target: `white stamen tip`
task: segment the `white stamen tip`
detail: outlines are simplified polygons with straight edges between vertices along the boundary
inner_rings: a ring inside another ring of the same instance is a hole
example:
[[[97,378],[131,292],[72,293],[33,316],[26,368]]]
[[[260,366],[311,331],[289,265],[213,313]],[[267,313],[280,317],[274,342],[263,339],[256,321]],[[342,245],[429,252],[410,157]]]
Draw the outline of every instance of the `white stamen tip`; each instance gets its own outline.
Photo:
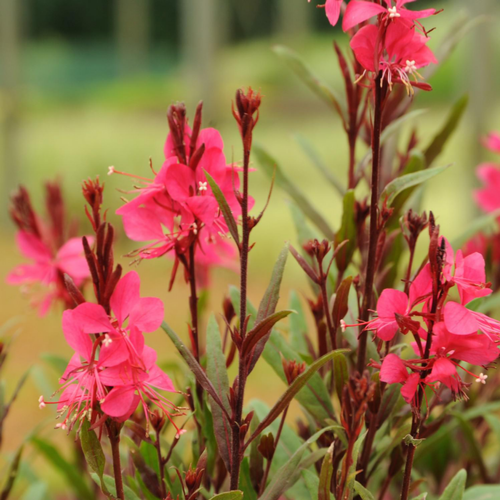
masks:
[[[105,347],[109,347],[109,346],[113,341],[109,335],[107,334],[105,334],[104,338],[103,343]]]
[[[488,375],[486,375],[482,373],[481,372],[479,376],[476,380],[476,383],[486,384],[486,380],[488,379]]]
[[[407,60],[406,63],[405,72],[408,73],[412,73],[416,71],[417,69],[416,64],[414,60]]]
[[[38,401],[39,403],[39,408],[42,409],[46,407],[46,403],[45,403],[43,395],[41,395]]]
[[[109,176],[113,174],[114,172],[115,174],[115,167],[113,166],[109,166],[108,169],[108,174]]]
[[[199,184],[199,191],[207,191],[208,187],[207,186],[207,182],[204,182],[200,181]]]
[[[341,320],[340,323],[341,331],[344,332],[346,331],[346,324],[344,320]]]
[[[396,6],[388,8],[389,18],[394,19],[392,18],[397,18],[401,17],[400,13],[397,12],[397,7]]]

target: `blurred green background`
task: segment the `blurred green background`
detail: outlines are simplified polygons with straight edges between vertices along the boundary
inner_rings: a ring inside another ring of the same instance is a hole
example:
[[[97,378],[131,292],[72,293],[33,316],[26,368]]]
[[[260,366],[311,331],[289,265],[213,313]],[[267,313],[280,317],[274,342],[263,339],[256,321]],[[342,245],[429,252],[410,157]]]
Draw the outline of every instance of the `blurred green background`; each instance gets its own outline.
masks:
[[[296,144],[294,134],[300,133],[312,142],[326,163],[341,179],[345,179],[347,150],[339,120],[305,88],[271,50],[274,44],[285,44],[299,52],[316,73],[340,90],[343,86],[332,49],[332,39],[344,46],[347,39],[339,28],[331,29],[322,10],[303,0],[93,0],[0,0],[0,43],[2,62],[0,69],[0,173],[1,183],[0,270],[1,280],[0,324],[16,319],[7,336],[19,331],[6,366],[8,395],[18,379],[30,365],[34,371],[6,422],[3,452],[10,454],[37,423],[44,422],[43,432],[50,437],[53,412],[38,410],[37,397],[48,386],[56,387],[57,373],[40,359],[46,351],[69,357],[60,326],[60,311],[54,310],[42,320],[28,309],[28,300],[16,289],[3,283],[7,272],[22,260],[13,243],[14,229],[6,217],[9,193],[21,182],[30,190],[37,209],[41,207],[44,180],[61,177],[71,214],[82,219],[83,204],[79,185],[84,178],[98,174],[106,181],[106,203],[111,221],[122,228],[113,211],[121,204],[118,189],[128,189],[132,185],[126,177],[106,177],[108,167],[147,176],[149,156],[157,167],[161,165],[167,128],[165,115],[168,106],[175,101],[185,101],[191,114],[200,98],[205,102],[205,124],[219,128],[224,138],[228,160],[241,158],[238,132],[230,111],[235,89],[248,85],[261,90],[264,100],[254,139],[278,159],[284,171],[308,195],[316,207],[338,228],[340,201]],[[412,9],[431,5],[445,11],[424,23],[428,29],[435,26],[430,47],[438,47],[462,10],[470,16],[485,15],[485,21],[462,41],[452,58],[432,77],[433,93],[419,95],[415,106],[428,111],[418,118],[418,135],[424,144],[443,122],[448,108],[464,93],[470,93],[470,106],[465,119],[438,164],[453,163],[453,167],[429,183],[423,207],[434,211],[446,237],[457,235],[478,214],[470,195],[476,184],[474,167],[489,156],[478,143],[481,135],[500,126],[500,20],[500,6],[497,0],[438,0],[434,2],[420,0]],[[269,273],[284,241],[295,239],[285,194],[277,188],[265,218],[253,234],[257,244],[251,254],[251,299],[257,303],[268,281]],[[143,294],[160,296],[166,303],[167,321],[184,336],[188,319],[186,286],[179,279],[172,294],[167,292],[170,264],[169,260],[143,262],[139,269],[143,282]],[[270,403],[284,387],[263,362],[250,381],[249,397],[257,395]],[[214,273],[209,307],[218,311],[228,284],[237,284],[237,275],[220,269]],[[306,290],[306,282],[294,262],[289,262],[282,295],[285,301],[291,288]],[[256,168],[251,181],[257,209],[265,203],[270,180]],[[164,361],[175,356],[165,334],[151,333],[150,341]],[[120,234],[117,253],[124,254],[134,246]],[[266,379],[265,394],[259,383]],[[127,258],[119,259],[128,267]]]

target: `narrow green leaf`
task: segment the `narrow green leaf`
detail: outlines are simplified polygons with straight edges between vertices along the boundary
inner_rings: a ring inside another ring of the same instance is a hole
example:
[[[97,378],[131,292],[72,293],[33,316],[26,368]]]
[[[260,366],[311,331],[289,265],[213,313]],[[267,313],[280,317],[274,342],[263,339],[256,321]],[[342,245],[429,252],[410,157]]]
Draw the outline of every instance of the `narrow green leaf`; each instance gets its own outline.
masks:
[[[43,482],[39,481],[31,485],[28,489],[24,494],[21,500],[45,500],[48,498],[47,489],[47,484]]]
[[[339,399],[342,400],[342,394],[344,386],[349,378],[347,363],[345,356],[340,356],[335,360],[334,367],[333,377],[334,376],[335,389]]]
[[[259,305],[256,317],[256,324],[262,323],[264,319],[271,317],[275,311],[280,297],[280,288],[288,254],[288,244],[286,244],[278,257],[273,269],[270,282],[262,299]],[[269,339],[270,331],[259,340],[254,349],[249,367],[249,372],[253,370],[265,347],[267,340]]]
[[[67,358],[49,353],[42,353],[41,358],[53,367],[57,374],[64,373],[68,364],[69,360]]]
[[[257,495],[252,484],[250,473],[249,461],[248,457],[245,457],[242,462],[241,466],[239,487],[243,494],[243,498],[246,500],[257,500]]]
[[[224,493],[222,493],[214,496],[209,500],[242,500],[243,498],[243,492],[239,490],[236,490]]]
[[[322,173],[325,178],[336,190],[343,198],[346,192],[346,191],[339,179],[336,176],[332,170],[327,167],[320,157],[318,153],[314,148],[310,141],[307,138],[300,134],[296,134],[295,137],[298,143],[309,158],[314,166]]]
[[[463,500],[498,500],[500,497],[500,485],[478,485],[467,489],[463,495]]]
[[[184,344],[171,327],[164,321],[162,324],[162,328],[172,341],[179,352],[186,362],[200,384],[208,393],[219,407],[225,412],[226,410],[224,405],[218,395],[216,390],[200,365],[194,356]],[[229,413],[225,416],[229,419]]]
[[[500,215],[500,210],[496,210],[496,211],[477,217],[471,222],[467,223],[465,231],[459,236],[454,239],[451,243],[455,250],[462,248],[464,244],[478,233],[484,231],[495,230],[498,228],[498,224],[497,220]]]
[[[104,494],[108,493],[103,479],[105,464],[106,462],[104,453],[101,444],[94,431],[90,429],[90,425],[89,421],[85,419],[81,427],[80,434],[79,432],[81,446],[87,463],[91,470],[97,474],[100,480],[100,485]]]
[[[236,315],[239,319],[240,313],[240,302],[241,304],[240,290],[232,284],[229,288],[229,296],[233,305]],[[254,323],[255,325],[255,320],[257,316],[257,311],[251,302],[247,298],[247,316],[250,315],[250,318],[248,324],[248,328],[252,330]]]
[[[323,234],[330,242],[334,237],[334,233],[325,219],[310,203],[307,198],[292,182],[288,177],[284,175],[276,160],[271,156],[261,147],[255,145],[254,152],[265,173],[271,177],[275,171],[275,180],[276,184],[286,191],[303,212],[309,219]]]
[[[78,496],[79,499],[92,500],[94,499],[94,495],[87,483],[84,480],[82,475],[74,466],[74,465],[67,461],[53,445],[42,439],[34,436],[31,441],[35,448],[61,473]]]
[[[290,315],[290,326],[289,339],[291,347],[301,354],[308,354],[308,347],[306,339],[308,328],[304,312],[298,293],[293,290],[290,293],[290,297],[289,301],[290,309],[296,311],[296,314]]]
[[[467,472],[462,468],[452,479],[444,491],[439,500],[462,500],[463,498],[467,477]]]
[[[372,493],[359,483],[359,482],[355,481],[354,485],[354,489],[359,496],[360,496],[362,500],[375,500],[375,498]]]
[[[454,104],[443,126],[436,135],[431,143],[427,148],[425,152],[426,165],[430,166],[443,150],[447,142],[457,128],[464,113],[467,107],[469,98],[468,95],[464,95]]]
[[[116,496],[116,489],[115,482],[114,478],[108,475],[104,475],[103,479],[107,489],[115,498]],[[140,500],[140,497],[128,486],[124,484],[124,494],[125,500]],[[92,478],[96,484],[100,485],[100,479],[96,473],[91,473]]]
[[[299,56],[294,51],[284,46],[278,45],[273,47],[273,50],[310,89],[319,97],[333,108],[339,115],[343,122],[345,122],[346,108],[344,101],[337,92],[319,79]]]
[[[357,230],[355,216],[355,202],[356,204],[354,190],[348,190],[343,199],[343,209],[341,226],[335,235],[334,244],[336,249],[343,241],[348,240],[339,250],[336,257],[337,268],[342,272],[347,268],[351,261],[354,253],[357,247]]]
[[[324,433],[331,429],[327,426],[316,433],[299,447],[285,464],[280,469],[274,476],[271,482],[260,498],[260,500],[277,500],[281,495],[287,491],[300,476],[300,468],[304,468],[311,464],[307,463],[301,465],[301,461],[304,454],[308,447],[316,441],[323,433]],[[313,458],[317,461],[317,456]],[[326,450],[322,450],[323,454]]]
[[[240,242],[237,224],[231,209],[222,191],[213,178],[207,171],[204,171],[205,175],[219,206],[229,230],[235,242],[239,246]]]
[[[332,457],[330,453],[327,453],[324,458],[322,464],[320,472],[318,488],[318,500],[330,500],[330,493],[331,481],[333,473]]]
[[[359,455],[363,443],[367,433],[367,430],[360,434],[354,445],[353,449],[352,458],[352,463],[349,469],[349,473],[347,479],[347,487],[349,491],[353,491],[352,490],[354,486],[355,478],[358,472],[356,469]]]
[[[412,122],[420,115],[427,111],[422,109],[417,109],[404,114],[399,118],[395,120],[389,125],[385,128],[381,135],[380,140],[380,145],[382,146],[389,139],[401,131],[401,127],[407,122]],[[365,169],[372,158],[372,151],[369,147],[365,155],[356,167],[357,171],[360,171]]]
[[[333,418],[334,413],[330,395],[324,381],[318,373],[315,373],[305,386],[296,394],[296,399],[316,421],[320,426],[327,418]],[[298,352],[294,350],[280,333],[276,331],[272,331],[263,353],[263,358],[273,369],[283,382],[287,383],[282,364],[282,356],[289,361],[297,361],[306,360]],[[306,362],[310,364],[311,360],[309,357]]]
[[[404,175],[393,180],[386,186],[380,197],[380,201],[383,202],[387,199],[387,205],[391,206],[397,195],[406,189],[419,185],[441,173],[451,166],[446,164],[446,166],[430,168],[420,171]]]
[[[290,403],[297,394],[307,383],[316,372],[323,366],[331,360],[335,363],[338,358],[343,356],[343,353],[348,351],[344,349],[338,349],[340,350],[333,351],[320,358],[310,365],[308,367],[302,374],[298,376],[282,395],[278,400],[270,411],[266,418],[264,418],[250,439],[250,441],[259,435],[267,426],[271,424]]]
[[[0,494],[0,500],[6,500],[8,499],[16,480],[18,476],[19,468],[21,461],[21,457],[24,449],[24,445],[21,445],[18,449],[8,470],[6,482]]]
[[[229,391],[229,379],[226,368],[226,360],[222,348],[221,338],[218,324],[214,316],[211,315],[208,322],[206,343],[207,357],[207,375],[213,384],[218,395],[229,414],[231,410],[228,399]],[[230,470],[230,454],[232,438],[232,433],[230,423],[219,406],[211,399],[211,406],[213,417],[214,430],[219,452],[226,466],[226,470]]]

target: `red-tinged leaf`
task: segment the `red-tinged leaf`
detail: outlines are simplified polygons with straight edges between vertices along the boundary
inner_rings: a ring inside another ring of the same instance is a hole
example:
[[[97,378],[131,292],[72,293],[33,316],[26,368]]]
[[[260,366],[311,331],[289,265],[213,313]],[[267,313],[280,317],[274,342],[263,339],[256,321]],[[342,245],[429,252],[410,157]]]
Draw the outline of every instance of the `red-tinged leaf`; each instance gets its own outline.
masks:
[[[275,313],[258,323],[247,335],[243,343],[242,350],[244,356],[249,355],[260,340],[267,335],[276,323],[296,311],[290,310],[284,310]]]
[[[232,212],[226,199],[222,191],[213,178],[208,172],[204,171],[205,175],[215,197],[230,232],[234,240],[239,248],[240,242],[237,224]]]
[[[347,363],[346,357],[342,356],[338,358],[334,364],[334,374],[333,372],[336,393],[341,401],[344,386],[349,378]]]
[[[269,317],[275,312],[279,297],[281,283],[288,254],[288,244],[286,244],[279,256],[277,260],[272,273],[271,280],[257,311],[256,322],[258,323]],[[255,346],[249,366],[249,373],[252,371],[257,361],[260,357],[263,351],[270,334],[270,329],[267,334],[263,336]]]
[[[319,478],[318,495],[318,500],[330,500],[331,496],[330,487],[331,489],[331,481],[333,473],[332,457],[330,451],[324,458],[322,464]]]
[[[226,368],[226,360],[222,350],[222,345],[219,328],[214,316],[212,315],[209,320],[207,328],[206,342],[207,362],[207,376],[213,384],[219,397],[226,409],[227,413],[231,412],[228,398],[229,390],[229,380]],[[214,431],[219,453],[225,464],[227,470],[229,471],[231,467],[230,455],[232,447],[232,432],[230,422],[226,417],[221,408],[210,398],[210,405],[212,410]]]
[[[314,283],[319,284],[319,278],[317,274],[309,264],[295,249],[291,244],[289,247],[290,251],[297,262],[309,277]]]
[[[290,403],[297,394],[307,383],[316,372],[323,366],[332,360],[333,360],[335,365],[340,357],[344,357],[343,353],[348,352],[348,350],[340,349],[329,353],[320,358],[310,365],[308,367],[302,374],[298,376],[277,401],[268,414],[262,421],[246,443],[248,444],[254,439],[273,422]]]
[[[97,474],[100,480],[101,488],[104,494],[108,494],[103,478],[106,461],[104,453],[100,442],[94,431],[90,429],[90,423],[86,418],[81,427],[79,434],[81,446],[87,463],[91,470]]]
[[[332,320],[333,318],[334,327],[337,329],[340,325],[341,320],[345,317],[348,311],[348,305],[349,293],[352,282],[352,278],[351,276],[344,279],[340,285],[337,290],[335,299],[333,307]]]
[[[218,406],[222,409],[228,419],[230,419],[230,417],[216,390],[202,368],[193,355],[177,335],[166,322],[162,322],[162,328],[172,341],[179,352],[186,362],[200,384],[213,399]]]

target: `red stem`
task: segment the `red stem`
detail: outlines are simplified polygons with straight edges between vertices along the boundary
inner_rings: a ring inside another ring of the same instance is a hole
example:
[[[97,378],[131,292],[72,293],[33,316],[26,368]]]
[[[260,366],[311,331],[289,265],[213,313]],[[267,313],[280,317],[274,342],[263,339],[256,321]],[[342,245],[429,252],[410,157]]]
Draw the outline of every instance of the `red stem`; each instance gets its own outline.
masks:
[[[108,424],[108,433],[111,445],[114,477],[116,489],[117,498],[120,500],[124,500],[124,491],[121,467],[119,447],[120,439],[119,431],[118,431],[114,422]]]
[[[380,173],[380,145],[382,109],[382,99],[381,74],[379,73],[374,83],[374,95],[375,99],[374,112],[374,118],[372,140],[372,168],[371,191],[370,220],[369,248],[366,272],[365,283],[361,315],[361,324],[363,324],[368,321],[370,315],[369,310],[372,304],[373,290],[376,262],[376,253],[379,234],[378,227],[378,205]],[[365,370],[367,341],[368,333],[362,326],[359,338],[357,369],[360,374]]]

